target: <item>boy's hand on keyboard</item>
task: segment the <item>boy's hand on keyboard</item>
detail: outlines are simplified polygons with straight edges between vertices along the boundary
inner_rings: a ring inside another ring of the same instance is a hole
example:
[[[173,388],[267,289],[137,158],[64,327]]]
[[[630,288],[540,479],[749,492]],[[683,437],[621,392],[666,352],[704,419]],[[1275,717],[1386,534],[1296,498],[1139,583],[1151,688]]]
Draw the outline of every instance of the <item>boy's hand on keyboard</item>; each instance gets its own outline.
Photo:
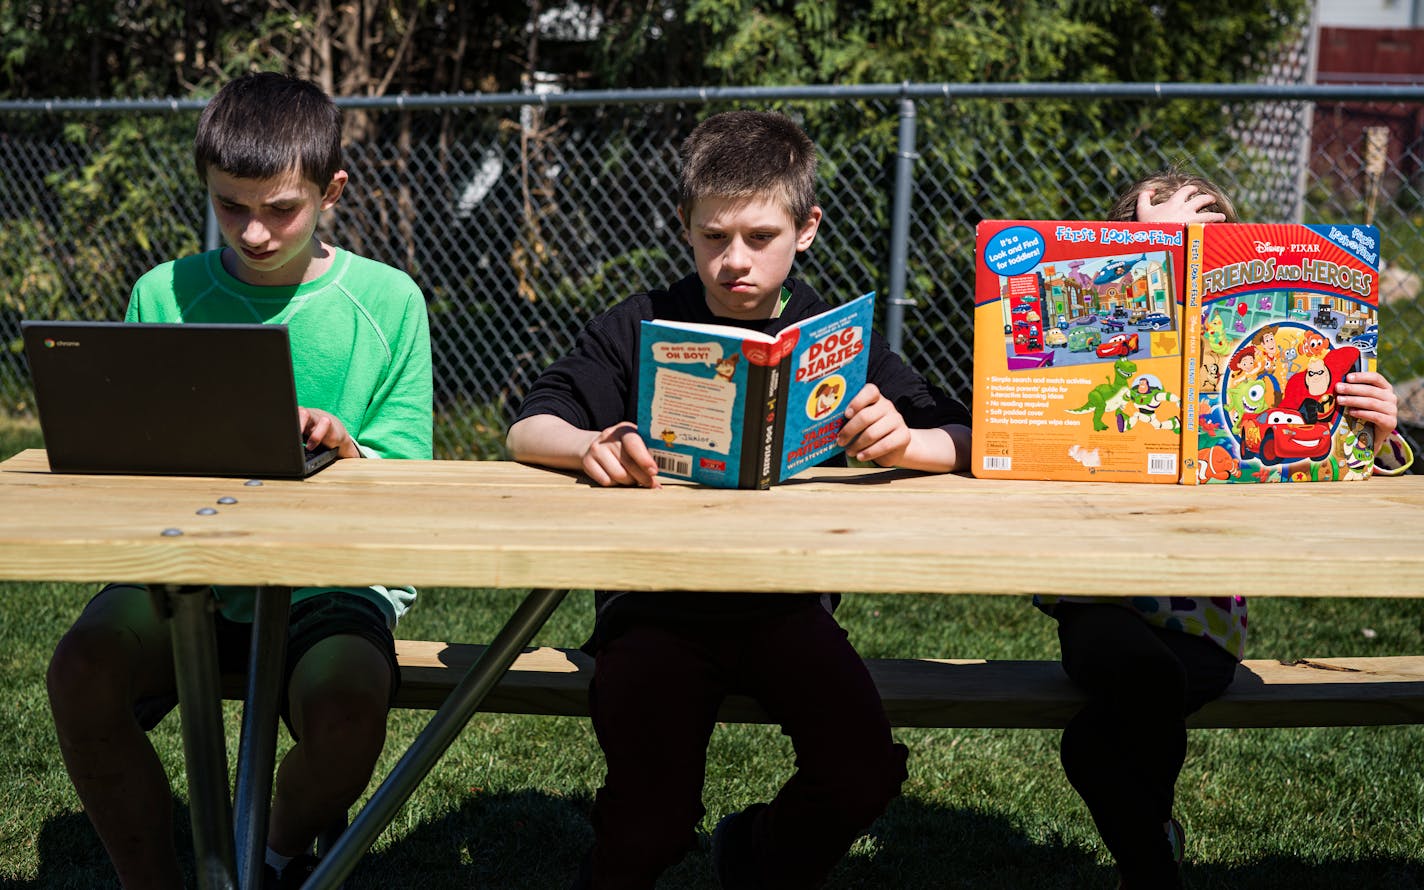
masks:
[[[298,410],[302,441],[308,450],[313,450],[322,446],[336,450],[341,458],[358,458],[362,456],[355,442],[339,418],[323,410],[298,406]]]

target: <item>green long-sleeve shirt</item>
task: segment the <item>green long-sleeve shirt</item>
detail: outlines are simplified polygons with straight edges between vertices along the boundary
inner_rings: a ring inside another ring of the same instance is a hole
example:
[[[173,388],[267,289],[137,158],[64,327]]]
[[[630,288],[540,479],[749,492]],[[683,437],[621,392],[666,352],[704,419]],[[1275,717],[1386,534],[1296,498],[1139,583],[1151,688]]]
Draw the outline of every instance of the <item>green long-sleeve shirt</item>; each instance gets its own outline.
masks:
[[[432,455],[432,372],[428,323],[424,296],[405,272],[335,247],[331,268],[317,280],[294,286],[255,286],[241,282],[222,268],[221,251],[206,252],[160,265],[142,276],[133,287],[126,320],[150,323],[271,323],[288,325],[298,404],[336,414],[367,458],[429,459]],[[415,597],[411,588],[376,586],[350,589],[375,601],[393,624]],[[251,589],[219,588],[223,613],[233,620],[251,620]],[[305,588],[294,591],[293,601],[319,594],[325,589]]]

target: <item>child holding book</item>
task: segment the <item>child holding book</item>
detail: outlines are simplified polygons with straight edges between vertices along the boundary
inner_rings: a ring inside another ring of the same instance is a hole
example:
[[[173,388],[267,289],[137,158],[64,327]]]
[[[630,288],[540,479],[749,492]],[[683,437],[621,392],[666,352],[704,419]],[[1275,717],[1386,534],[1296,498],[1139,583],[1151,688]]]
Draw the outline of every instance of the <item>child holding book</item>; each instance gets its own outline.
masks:
[[[1175,783],[1186,756],[1186,718],[1226,690],[1244,653],[1247,628],[1246,598],[1238,595],[1183,597],[1055,597],[1038,595],[1034,603],[1057,620],[1064,672],[1088,695],[1088,703],[1070,720],[1061,739],[1061,758],[1067,777],[1087,805],[1102,838],[1116,862],[1124,890],[1180,887],[1179,865],[1184,851],[1184,829],[1172,815]],[[1238,221],[1236,211],[1224,192],[1209,180],[1171,168],[1133,183],[1114,203],[1108,219],[1178,224]],[[1396,426],[1397,397],[1387,379],[1374,372],[1355,372],[1337,387],[1338,403],[1352,415],[1373,424],[1381,446]]]
[[[893,742],[880,699],[864,665],[831,613],[837,596],[809,594],[601,591],[590,650],[596,658],[589,707],[608,770],[593,807],[594,844],[575,887],[646,888],[696,844],[708,744],[721,700],[736,692],[755,697],[794,742],[797,770],[770,803],[756,803],[721,820],[714,833],[712,859],[722,887],[819,887],[856,837],[885,809],[905,778],[906,748]],[[817,159],[814,144],[796,124],[780,114],[740,111],[712,116],[697,126],[682,145],[677,213],[697,271],[663,289],[636,294],[590,321],[570,353],[553,363],[533,384],[507,437],[516,460],[583,471],[600,485],[659,488],[658,468],[636,426],[639,328],[644,319],[730,324],[771,334],[830,308],[808,284],[788,276],[796,255],[811,246],[823,215],[814,198]],[[877,334],[871,340],[868,384],[849,401],[839,441],[858,460],[935,472],[960,470],[969,458],[969,413],[904,364]]]

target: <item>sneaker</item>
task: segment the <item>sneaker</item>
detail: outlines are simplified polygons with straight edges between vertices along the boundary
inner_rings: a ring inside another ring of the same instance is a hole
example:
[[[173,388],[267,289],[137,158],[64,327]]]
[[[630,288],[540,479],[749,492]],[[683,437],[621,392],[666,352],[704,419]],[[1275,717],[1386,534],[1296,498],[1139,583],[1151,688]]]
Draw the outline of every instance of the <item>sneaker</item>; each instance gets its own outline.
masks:
[[[590,848],[581,860],[578,873],[568,890],[592,890],[592,849]]]
[[[1170,818],[1167,822],[1163,823],[1163,829],[1170,848],[1172,861],[1177,867],[1183,862],[1185,845],[1185,832],[1179,821],[1174,818]],[[1129,890],[1138,885],[1129,885],[1125,880],[1120,878],[1117,890]],[[1172,887],[1181,887],[1180,883],[1172,883]]]
[[[742,815],[739,811],[722,816],[712,832],[710,855],[713,870],[719,887],[726,890],[732,886],[730,879],[730,868],[727,863],[728,857],[728,835],[735,830],[734,825]]]
[[[1169,818],[1164,827],[1172,853],[1173,861],[1180,866],[1184,858],[1185,844],[1185,832],[1179,821],[1174,818]]]
[[[315,870],[320,860],[312,853],[302,853],[292,859],[279,873],[269,865],[264,865],[264,880],[262,885],[265,890],[299,890]]]
[[[746,834],[751,822],[751,818],[757,810],[764,808],[766,804],[756,804],[742,811],[731,813],[721,818],[714,829],[711,842],[711,858],[714,874],[721,890],[751,890],[759,886],[752,873],[746,852],[748,842]]]

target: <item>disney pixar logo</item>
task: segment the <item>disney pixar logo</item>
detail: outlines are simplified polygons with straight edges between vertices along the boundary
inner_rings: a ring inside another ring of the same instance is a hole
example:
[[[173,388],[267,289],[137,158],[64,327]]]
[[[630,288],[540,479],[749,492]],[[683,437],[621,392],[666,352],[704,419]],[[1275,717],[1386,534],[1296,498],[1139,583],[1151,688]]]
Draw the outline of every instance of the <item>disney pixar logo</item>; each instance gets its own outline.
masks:
[[[58,347],[77,347],[81,345],[78,341],[66,340],[58,340],[51,338],[44,338],[43,342],[43,346],[47,349]]]

